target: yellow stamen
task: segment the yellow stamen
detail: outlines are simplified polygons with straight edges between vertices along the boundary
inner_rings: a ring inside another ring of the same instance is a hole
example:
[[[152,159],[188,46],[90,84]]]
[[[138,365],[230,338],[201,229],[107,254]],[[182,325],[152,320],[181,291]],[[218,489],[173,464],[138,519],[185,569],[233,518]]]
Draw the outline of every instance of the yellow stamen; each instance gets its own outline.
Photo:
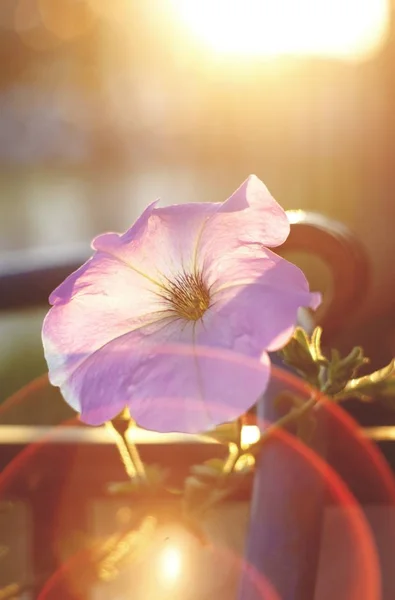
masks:
[[[184,273],[177,276],[172,280],[168,280],[166,286],[166,291],[160,294],[170,305],[170,309],[180,317],[188,320],[195,321],[199,320],[210,306],[210,296],[209,291],[204,282],[201,274],[192,274]]]

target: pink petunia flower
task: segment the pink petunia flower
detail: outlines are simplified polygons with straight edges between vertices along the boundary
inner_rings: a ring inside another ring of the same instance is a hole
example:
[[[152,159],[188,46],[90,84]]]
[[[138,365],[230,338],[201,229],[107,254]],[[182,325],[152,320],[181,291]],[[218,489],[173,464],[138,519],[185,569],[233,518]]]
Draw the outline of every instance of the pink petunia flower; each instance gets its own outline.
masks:
[[[43,341],[51,384],[59,386],[65,399],[87,424],[98,425],[114,417],[126,407],[140,426],[157,431],[200,432],[235,419],[251,407],[266,387],[270,376],[270,362],[267,352],[282,348],[294,332],[299,307],[317,307],[321,296],[310,292],[302,271],[266,248],[281,245],[288,236],[290,227],[285,213],[256,176],[250,176],[225,203],[198,203],[158,208],[156,202],[149,206],[125,234],[106,233],[93,240],[94,255],[50,295],[51,307],[43,324]]]

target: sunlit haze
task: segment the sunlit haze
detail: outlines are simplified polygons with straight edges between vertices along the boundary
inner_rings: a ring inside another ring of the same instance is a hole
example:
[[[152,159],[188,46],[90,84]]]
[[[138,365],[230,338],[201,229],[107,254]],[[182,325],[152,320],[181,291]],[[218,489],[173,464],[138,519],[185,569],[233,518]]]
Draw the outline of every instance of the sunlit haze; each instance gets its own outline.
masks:
[[[198,39],[217,53],[257,56],[300,55],[332,56],[342,58],[361,58],[370,54],[381,45],[387,31],[389,16],[388,0],[204,0],[170,0],[174,6],[176,14]]]
[[[181,569],[182,558],[180,549],[174,546],[166,546],[162,552],[160,556],[160,576],[166,583],[170,584],[176,581],[180,575]]]

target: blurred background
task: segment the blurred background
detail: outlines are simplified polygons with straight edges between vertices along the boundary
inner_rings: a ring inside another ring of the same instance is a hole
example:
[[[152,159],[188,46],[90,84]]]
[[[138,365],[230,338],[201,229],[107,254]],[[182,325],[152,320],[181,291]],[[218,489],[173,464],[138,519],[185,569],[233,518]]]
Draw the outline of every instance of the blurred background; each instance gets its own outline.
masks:
[[[0,7],[0,275],[22,261],[66,256],[76,251],[88,252],[90,239],[102,231],[127,229],[145,206],[158,196],[166,203],[224,200],[251,173],[258,174],[284,208],[313,210],[343,222],[356,233],[368,251],[372,272],[371,286],[359,300],[349,324],[339,335],[339,344],[364,343],[376,366],[383,364],[395,351],[394,289],[395,275],[394,198],[395,168],[395,49],[393,3],[387,0],[143,0],[2,0]],[[32,310],[10,310],[0,314],[0,401],[45,370],[39,333],[46,306]],[[312,285],[320,281],[320,274],[311,269]]]

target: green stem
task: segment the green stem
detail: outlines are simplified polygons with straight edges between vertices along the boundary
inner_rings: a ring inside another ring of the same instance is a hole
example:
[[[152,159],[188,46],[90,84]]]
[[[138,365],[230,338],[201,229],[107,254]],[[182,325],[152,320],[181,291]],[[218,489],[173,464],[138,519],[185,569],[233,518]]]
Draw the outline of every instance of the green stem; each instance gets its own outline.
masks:
[[[320,396],[326,392],[329,386],[329,382],[324,382],[320,390],[314,393],[309,399],[293,409],[267,428],[261,435],[259,441],[249,447],[245,452],[254,454],[275,432],[298,420],[302,416],[317,405],[321,400]],[[213,495],[200,506],[199,515],[201,515],[209,508],[222,501],[227,496],[223,492],[223,487],[226,482],[227,476],[231,475],[238,460],[241,454],[240,449],[237,444],[231,442],[228,444],[229,450],[229,454],[222,471],[217,480],[216,489],[218,493],[218,498],[213,501]],[[228,492],[231,493],[231,488]]]
[[[224,464],[221,476],[221,479],[232,472],[239,456],[239,449],[237,444],[230,442],[228,445],[229,453],[227,458]]]
[[[136,467],[132,456],[129,449],[127,441],[123,432],[119,432],[112,422],[106,422],[105,424],[106,428],[112,432],[119,452],[119,454],[127,474],[131,480],[135,479],[139,475]]]
[[[257,444],[261,443],[271,436],[274,432],[296,421],[307,412],[311,409],[317,404],[317,400],[315,396],[314,396],[300,406],[292,409],[291,411],[279,419],[274,423],[267,428],[262,434],[259,441]]]
[[[124,440],[129,452],[130,457],[133,463],[136,470],[137,474],[142,480],[146,480],[146,474],[144,466],[137,448],[135,444],[125,435]]]
[[[288,413],[269,426],[265,430],[261,435],[260,439],[248,449],[248,452],[258,448],[263,444],[277,431],[296,421],[307,412],[320,402],[320,395],[325,394],[330,384],[327,380],[322,386],[318,393],[313,393],[311,398],[299,406],[294,408]]]

